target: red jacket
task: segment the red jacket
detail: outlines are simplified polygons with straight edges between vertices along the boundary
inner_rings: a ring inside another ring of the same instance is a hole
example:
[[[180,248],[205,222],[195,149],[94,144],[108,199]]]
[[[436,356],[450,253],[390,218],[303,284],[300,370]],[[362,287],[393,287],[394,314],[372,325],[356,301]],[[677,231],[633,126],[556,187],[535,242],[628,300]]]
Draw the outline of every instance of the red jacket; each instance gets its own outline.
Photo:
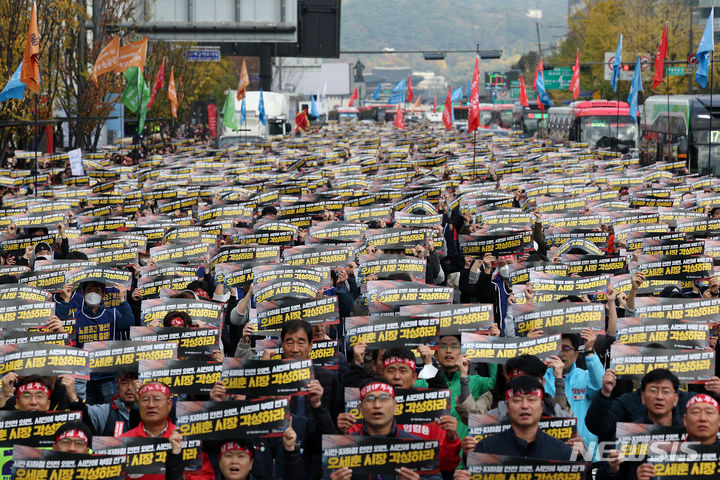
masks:
[[[215,473],[209,459],[203,451],[200,456],[202,464],[200,468],[196,470],[185,470],[185,480],[215,480]],[[144,429],[141,421],[138,426],[124,433],[121,437],[138,437],[149,438]],[[144,475],[127,475],[127,479],[148,480],[165,480],[165,474],[148,474]],[[160,436],[163,438],[169,438],[176,426],[168,420],[169,424],[167,430]]]
[[[447,440],[447,432],[441,428],[438,422],[432,422],[424,424],[414,425],[409,424],[405,425],[398,425],[398,428],[425,440],[439,440],[439,465],[440,471],[454,471],[457,467],[460,461],[461,441],[459,437],[453,442]],[[357,422],[349,429],[348,434],[362,430],[362,422]]]

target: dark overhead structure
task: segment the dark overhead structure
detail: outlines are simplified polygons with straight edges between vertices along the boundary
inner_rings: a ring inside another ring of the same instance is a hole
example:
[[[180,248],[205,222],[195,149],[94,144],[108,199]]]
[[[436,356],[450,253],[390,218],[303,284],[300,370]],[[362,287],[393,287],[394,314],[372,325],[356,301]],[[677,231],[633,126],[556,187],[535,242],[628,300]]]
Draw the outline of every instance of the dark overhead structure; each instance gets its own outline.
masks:
[[[340,54],[340,16],[341,0],[135,0],[136,17],[133,21],[117,25],[115,29],[132,28],[140,34],[148,34],[151,39],[175,42],[197,42],[201,46],[219,46],[221,55],[260,56],[260,79],[263,90],[271,90],[271,57],[307,57],[338,58]],[[102,0],[92,0],[98,15],[102,13]]]

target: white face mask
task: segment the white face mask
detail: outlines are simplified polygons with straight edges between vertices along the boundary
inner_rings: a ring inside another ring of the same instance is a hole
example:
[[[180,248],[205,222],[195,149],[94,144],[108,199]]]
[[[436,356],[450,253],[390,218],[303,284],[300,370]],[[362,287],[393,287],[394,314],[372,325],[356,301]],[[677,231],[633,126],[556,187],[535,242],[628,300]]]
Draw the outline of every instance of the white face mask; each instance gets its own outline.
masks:
[[[509,265],[505,265],[499,269],[499,273],[502,278],[509,278],[510,276],[510,267]]]
[[[102,298],[101,295],[95,292],[90,292],[85,295],[84,299],[86,304],[92,307],[98,306],[102,302]]]

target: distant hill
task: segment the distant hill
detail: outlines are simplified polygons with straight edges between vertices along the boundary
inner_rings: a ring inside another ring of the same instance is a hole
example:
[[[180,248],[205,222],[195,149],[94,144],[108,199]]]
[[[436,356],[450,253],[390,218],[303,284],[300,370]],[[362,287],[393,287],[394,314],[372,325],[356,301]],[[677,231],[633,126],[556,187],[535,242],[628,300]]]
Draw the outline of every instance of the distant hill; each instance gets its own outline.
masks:
[[[341,50],[379,50],[386,48],[421,50],[459,49],[472,50],[478,42],[481,50],[503,49],[503,58],[499,61],[481,62],[481,70],[506,69],[524,53],[531,49],[537,49],[536,19],[528,17],[528,10],[542,10],[542,17],[540,21],[542,46],[544,51],[566,33],[568,1],[557,0],[343,0],[341,14]],[[410,55],[357,55],[368,68],[374,65],[397,66],[411,65],[414,70],[431,71],[444,75],[455,82],[466,82],[471,74],[474,58],[472,54],[450,54],[445,61],[425,61],[420,54]]]

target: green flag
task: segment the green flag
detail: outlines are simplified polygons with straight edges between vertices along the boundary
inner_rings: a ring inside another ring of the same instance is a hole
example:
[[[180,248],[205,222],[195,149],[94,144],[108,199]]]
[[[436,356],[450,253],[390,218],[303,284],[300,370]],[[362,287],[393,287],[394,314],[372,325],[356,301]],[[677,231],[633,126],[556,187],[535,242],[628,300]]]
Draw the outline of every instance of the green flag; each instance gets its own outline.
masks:
[[[121,97],[122,103],[133,113],[137,112],[140,106],[140,96],[141,92],[140,88],[142,75],[141,77],[138,67],[132,67],[124,72],[125,77],[127,81],[127,85]]]
[[[222,126],[228,128],[232,129],[234,131],[238,130],[237,120],[235,113],[235,106],[234,102],[233,95],[227,94],[223,109],[223,122]]]
[[[138,113],[138,118],[139,122],[138,129],[138,133],[143,132],[147,112],[147,108],[150,99],[151,93],[150,89],[138,67],[132,67],[124,72],[127,81],[127,85],[121,97],[122,102],[132,113]]]
[[[144,80],[144,79],[141,73],[139,76],[141,80],[141,89],[142,93],[140,103],[139,121],[138,128],[138,133],[142,134],[145,124],[146,116],[148,109],[149,102],[151,97],[151,90],[148,84]]]

